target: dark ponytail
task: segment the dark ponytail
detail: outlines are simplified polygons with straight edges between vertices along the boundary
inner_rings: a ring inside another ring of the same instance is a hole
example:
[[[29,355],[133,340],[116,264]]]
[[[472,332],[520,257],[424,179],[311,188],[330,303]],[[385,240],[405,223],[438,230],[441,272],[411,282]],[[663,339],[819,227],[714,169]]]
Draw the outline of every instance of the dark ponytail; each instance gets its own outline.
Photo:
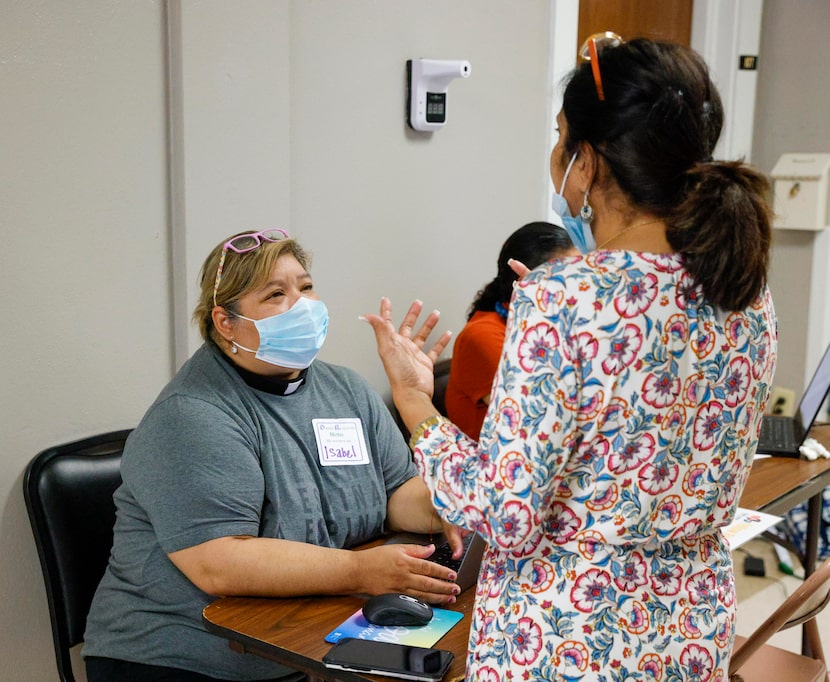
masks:
[[[768,178],[741,162],[708,162],[696,166],[687,173],[688,191],[669,222],[667,238],[673,248],[684,255],[686,269],[701,286],[707,301],[726,310],[742,310],[752,303],[766,284],[771,240],[771,211],[766,199],[769,189]]]
[[[599,100],[590,63],[580,64],[571,75],[564,92],[563,109],[567,124],[566,150],[570,155],[583,143],[590,144],[604,164],[596,182],[603,184],[613,180],[635,207],[663,219],[668,226],[667,237],[672,247],[686,258],[687,268],[710,302],[727,310],[742,310],[760,294],[766,282],[771,238],[771,212],[767,202],[769,183],[759,172],[740,162],[712,163],[712,155],[723,125],[722,103],[703,59],[694,51],[681,45],[638,39],[601,50],[598,58],[605,99]]]

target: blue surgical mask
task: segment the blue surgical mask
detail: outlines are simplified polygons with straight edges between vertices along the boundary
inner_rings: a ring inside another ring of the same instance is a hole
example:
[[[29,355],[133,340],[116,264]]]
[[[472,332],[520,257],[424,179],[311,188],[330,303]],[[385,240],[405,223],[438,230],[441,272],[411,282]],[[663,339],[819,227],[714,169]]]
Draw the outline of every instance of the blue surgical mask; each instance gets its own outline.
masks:
[[[277,366],[293,369],[304,369],[310,366],[322,347],[326,338],[329,320],[329,316],[325,303],[302,296],[287,312],[256,320],[240,315],[236,316],[254,323],[259,334],[259,348],[255,351],[233,342],[235,346],[249,352],[254,353],[256,358]]]
[[[551,204],[552,210],[558,215],[564,228],[575,246],[582,254],[586,254],[596,249],[596,243],[589,223],[581,218],[572,216],[569,206],[563,194],[568,176],[578,154],[574,153],[566,169],[559,193],[554,185]]]

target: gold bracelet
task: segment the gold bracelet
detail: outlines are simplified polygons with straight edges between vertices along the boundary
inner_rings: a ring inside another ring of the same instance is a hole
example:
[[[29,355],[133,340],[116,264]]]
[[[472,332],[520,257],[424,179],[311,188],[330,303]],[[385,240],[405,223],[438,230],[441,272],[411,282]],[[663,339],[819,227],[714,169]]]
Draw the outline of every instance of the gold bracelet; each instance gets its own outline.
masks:
[[[414,450],[416,442],[422,438],[426,430],[431,428],[436,427],[442,423],[445,419],[440,414],[436,414],[425,419],[419,423],[410,436],[409,443],[410,449]]]

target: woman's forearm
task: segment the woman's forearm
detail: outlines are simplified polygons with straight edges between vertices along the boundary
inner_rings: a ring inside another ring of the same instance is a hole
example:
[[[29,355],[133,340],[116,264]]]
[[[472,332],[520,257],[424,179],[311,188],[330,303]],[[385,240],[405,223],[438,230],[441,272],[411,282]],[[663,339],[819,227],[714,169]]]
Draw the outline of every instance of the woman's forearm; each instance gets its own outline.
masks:
[[[171,560],[193,584],[206,593],[215,596],[293,597],[311,595],[406,593],[431,603],[452,603],[457,592],[452,570],[427,560],[433,548],[412,544],[385,544],[362,550],[348,550],[320,547],[315,545],[280,539],[248,537],[223,537],[169,554]]]
[[[387,508],[387,527],[392,531],[402,531],[424,533],[431,533],[440,531],[442,527],[441,519],[433,509],[429,490],[421,478],[416,476],[410,479],[396,490],[388,501]]]
[[[228,536],[209,541],[186,549],[171,553],[169,557],[191,582],[208,594],[219,596],[245,595],[278,597],[317,594],[345,594],[358,591],[359,558],[356,552],[319,546],[290,540],[244,536]]]

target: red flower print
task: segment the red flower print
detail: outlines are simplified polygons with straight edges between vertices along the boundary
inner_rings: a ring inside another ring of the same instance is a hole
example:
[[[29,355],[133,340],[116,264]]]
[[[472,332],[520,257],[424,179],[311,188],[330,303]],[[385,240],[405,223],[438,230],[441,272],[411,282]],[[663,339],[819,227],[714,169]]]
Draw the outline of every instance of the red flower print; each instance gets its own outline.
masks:
[[[563,351],[567,358],[576,364],[583,365],[596,357],[598,350],[598,341],[593,335],[587,332],[581,332],[576,336],[571,345],[563,345]]]
[[[530,532],[532,524],[532,514],[527,506],[517,501],[510,501],[505,504],[498,526],[494,531],[494,535],[497,541],[502,547],[509,548],[516,547],[524,543]]]
[[[655,440],[650,434],[645,433],[636,440],[630,440],[626,441],[620,452],[616,452],[611,454],[608,459],[608,463],[609,469],[615,473],[619,474],[639,468],[642,463],[651,459],[654,453]]]
[[[702,525],[702,521],[699,519],[689,519],[674,532],[671,537],[676,538],[687,538],[694,539],[700,532]]]
[[[604,459],[607,455],[610,448],[608,441],[601,437],[599,437],[591,441],[581,443],[577,448],[576,461],[589,466],[594,462]]]
[[[702,299],[702,289],[698,287],[692,277],[688,272],[684,272],[681,276],[676,288],[675,295],[676,304],[681,310],[685,310],[689,307],[696,308],[698,304]]]
[[[680,391],[680,380],[667,370],[657,373],[649,373],[643,383],[643,398],[647,404],[651,405],[657,408],[664,408],[670,406],[676,401]]]
[[[578,550],[586,559],[593,559],[598,550],[602,550],[605,542],[604,536],[599,532],[592,530],[586,530],[579,533],[576,537],[578,541]]]
[[[643,466],[638,472],[639,478],[638,484],[640,489],[651,494],[656,495],[666,491],[673,486],[679,474],[679,465],[669,465],[666,461],[662,460],[657,463],[649,463]]]
[[[743,488],[743,483],[745,480],[746,472],[740,463],[736,461],[732,465],[729,471],[725,473],[720,482],[722,493],[718,501],[718,506],[725,509],[730,509],[737,495],[738,490]]]
[[[648,583],[648,568],[645,561],[639,552],[632,552],[626,560],[621,563],[613,563],[612,570],[614,574],[614,583],[622,592],[633,593]]]
[[[708,450],[713,448],[717,441],[723,426],[721,420],[723,412],[723,406],[720,402],[715,401],[702,405],[695,416],[694,425],[693,444],[701,450]]]
[[[677,402],[665,415],[660,426],[664,429],[673,431],[678,431],[683,428],[686,422],[686,408],[681,404]]]
[[[570,509],[560,502],[556,502],[551,505],[549,517],[545,525],[546,534],[557,544],[564,544],[571,540],[581,527],[582,522],[576,514]]]
[[[681,498],[676,495],[668,495],[660,501],[657,507],[657,511],[659,519],[666,519],[671,525],[675,525],[679,522],[683,509],[683,504]]]
[[[531,563],[530,590],[535,593],[547,590],[552,586],[555,578],[555,572],[550,563],[535,558]]]
[[[618,501],[619,497],[618,488],[616,483],[612,483],[603,490],[598,488],[593,498],[586,500],[585,504],[587,508],[593,511],[602,511],[612,509]]]
[[[761,378],[766,371],[770,358],[770,345],[771,341],[768,335],[764,334],[761,338],[756,339],[753,343],[754,358],[751,353],[752,363],[752,370],[753,376],[756,380]]]
[[[490,667],[484,667],[478,671],[477,678],[480,682],[501,682],[497,671]]]
[[[711,679],[714,666],[714,662],[711,656],[707,650],[700,646],[695,644],[689,644],[682,652],[680,658],[680,663],[685,670],[684,679],[694,682],[706,682]]]
[[[705,603],[715,603],[717,599],[715,574],[709,569],[705,569],[689,577],[686,582],[686,589],[689,594],[689,599],[692,604]]]
[[[703,398],[707,389],[707,384],[702,375],[691,375],[686,381],[683,388],[683,403],[688,407],[693,408],[698,406]]]
[[[603,408],[602,415],[599,420],[600,427],[600,431],[613,430],[623,428],[629,415],[628,404],[624,399],[615,396],[611,398],[607,406]]]
[[[729,364],[729,371],[724,382],[726,393],[725,401],[728,406],[733,408],[745,402],[747,393],[750,385],[750,376],[751,370],[749,362],[743,356],[735,359]]]
[[[651,578],[652,587],[655,593],[662,596],[669,596],[676,595],[680,589],[680,581],[682,577],[683,571],[680,566],[669,566],[665,565],[659,567],[658,570],[652,573]]]
[[[570,593],[571,601],[576,609],[585,613],[591,613],[596,605],[606,600],[606,592],[611,582],[610,576],[606,571],[595,568],[591,568],[583,574],[578,577]]]
[[[611,339],[609,353],[602,363],[602,367],[606,374],[613,375],[618,374],[635,360],[642,345],[642,332],[636,325],[630,324],[624,327],[621,334]]]
[[[443,481],[447,483],[452,493],[458,497],[462,496],[463,490],[463,484],[465,473],[464,465],[465,457],[459,453],[451,456],[442,462],[441,468],[442,472],[441,476]]]
[[[680,631],[686,639],[690,640],[699,639],[701,636],[701,632],[697,625],[695,615],[693,611],[690,607],[685,607],[681,613],[680,618]]]
[[[531,372],[540,364],[545,364],[549,362],[552,351],[560,346],[557,332],[550,324],[540,323],[526,330],[518,346],[519,363],[524,371]]]
[[[633,318],[648,309],[657,296],[657,277],[653,274],[649,273],[639,278],[633,278],[627,282],[622,294],[614,299],[614,307],[620,316],[626,318]]]
[[[529,665],[536,659],[542,647],[542,632],[540,626],[530,618],[524,617],[519,619],[518,623],[512,634],[512,642],[514,649],[511,657],[518,665]]]

